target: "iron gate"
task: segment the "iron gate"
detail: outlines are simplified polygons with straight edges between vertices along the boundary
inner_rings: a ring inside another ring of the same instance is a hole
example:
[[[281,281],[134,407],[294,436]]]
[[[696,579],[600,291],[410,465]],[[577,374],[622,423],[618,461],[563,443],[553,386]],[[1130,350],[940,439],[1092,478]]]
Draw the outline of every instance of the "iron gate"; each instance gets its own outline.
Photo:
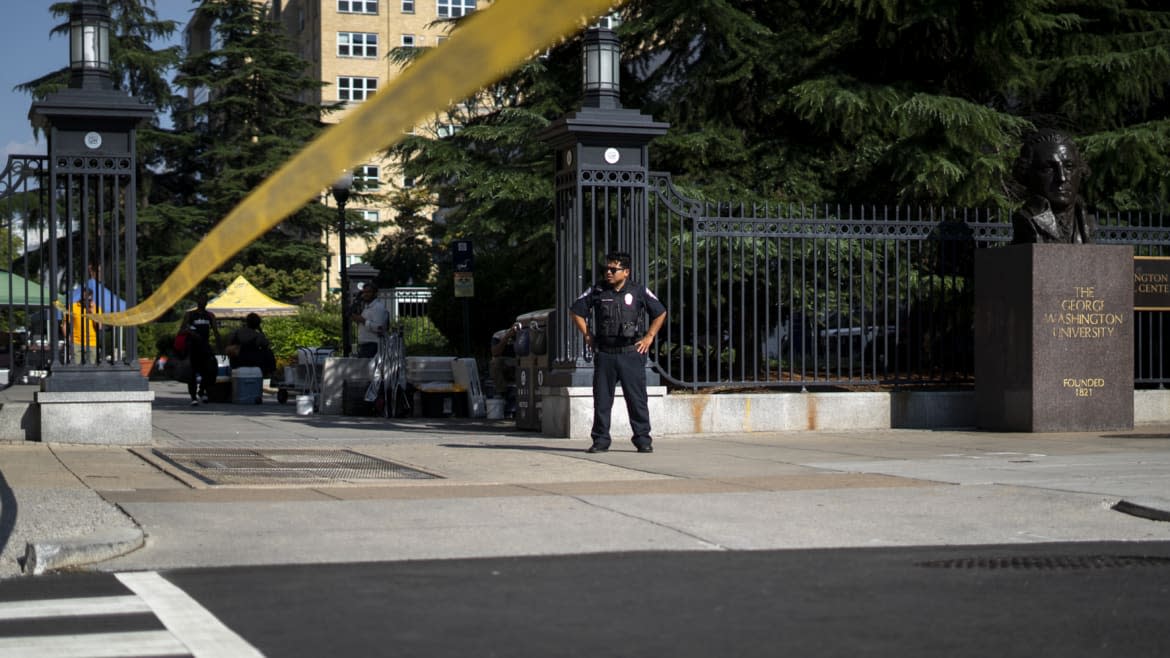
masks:
[[[1011,242],[1011,218],[993,210],[856,206],[809,206],[700,202],[686,197],[675,188],[668,174],[655,173],[650,176],[648,284],[668,307],[668,320],[650,354],[659,373],[673,385],[695,388],[736,388],[889,385],[923,387],[973,384],[974,250]],[[1099,217],[1099,242],[1135,245],[1135,255],[1170,255],[1170,231],[1160,215],[1132,213]],[[1142,311],[1135,316],[1136,382],[1163,385],[1168,379],[1162,313]]]

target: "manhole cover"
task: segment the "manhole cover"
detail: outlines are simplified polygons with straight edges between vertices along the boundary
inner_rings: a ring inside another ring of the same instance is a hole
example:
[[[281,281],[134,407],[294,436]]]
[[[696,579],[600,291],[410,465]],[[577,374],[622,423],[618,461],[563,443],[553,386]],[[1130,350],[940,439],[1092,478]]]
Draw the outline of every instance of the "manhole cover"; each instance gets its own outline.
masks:
[[[321,483],[331,481],[425,479],[436,479],[438,476],[393,462],[346,450],[250,449],[207,449],[153,449],[153,454],[201,480],[212,485],[296,483]]]
[[[1136,556],[1098,556],[1033,556],[1011,557],[972,557],[920,562],[915,565],[921,567],[953,569],[1011,570],[1078,570],[1132,567],[1170,566],[1170,557]]]

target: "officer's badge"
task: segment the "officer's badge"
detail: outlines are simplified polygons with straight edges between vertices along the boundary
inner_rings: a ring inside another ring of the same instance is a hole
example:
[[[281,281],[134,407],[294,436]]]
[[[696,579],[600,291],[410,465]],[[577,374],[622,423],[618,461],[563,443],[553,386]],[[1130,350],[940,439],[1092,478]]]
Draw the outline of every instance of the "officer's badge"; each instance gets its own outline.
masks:
[[[624,297],[624,302],[627,306],[631,306],[633,304],[634,298],[631,293],[626,293]]]

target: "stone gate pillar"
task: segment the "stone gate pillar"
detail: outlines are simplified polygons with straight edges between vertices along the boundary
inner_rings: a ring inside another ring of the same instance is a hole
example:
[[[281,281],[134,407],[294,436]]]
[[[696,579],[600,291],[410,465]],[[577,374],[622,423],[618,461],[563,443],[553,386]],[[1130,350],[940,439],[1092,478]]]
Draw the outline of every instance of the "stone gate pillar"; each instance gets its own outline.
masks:
[[[48,134],[49,257],[49,288],[60,295],[56,317],[70,316],[70,307],[88,288],[99,311],[120,311],[137,303],[136,245],[136,126],[154,116],[153,108],[114,88],[110,72],[110,14],[105,1],[81,0],[73,4],[70,15],[70,78],[68,87],[33,104],[29,117]],[[150,406],[153,396],[137,365],[137,337],[134,327],[92,331],[87,322],[73,328],[83,345],[94,343],[92,350],[81,349],[80,359],[73,357],[71,341],[62,335],[55,320],[48,323],[50,346],[64,340],[65,350],[54,349],[53,363],[38,395],[42,440],[96,443],[150,443]]]

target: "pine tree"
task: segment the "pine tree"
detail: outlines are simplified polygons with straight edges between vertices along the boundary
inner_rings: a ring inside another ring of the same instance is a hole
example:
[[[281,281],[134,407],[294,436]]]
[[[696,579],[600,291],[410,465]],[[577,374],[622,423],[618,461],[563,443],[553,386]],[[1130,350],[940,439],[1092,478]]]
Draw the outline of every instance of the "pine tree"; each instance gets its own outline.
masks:
[[[570,40],[531,60],[497,84],[435,116],[428,127],[410,136],[390,152],[404,164],[404,171],[439,209],[431,228],[437,254],[436,292],[427,311],[435,323],[448,338],[462,332],[462,309],[454,298],[450,251],[455,240],[471,239],[475,261],[475,296],[471,301],[477,321],[473,325],[472,345],[486,349],[491,332],[510,325],[517,314],[548,306],[552,294],[554,251],[552,152],[535,136],[554,119],[580,105],[580,40]]]
[[[636,90],[638,104],[674,127],[654,145],[657,161],[684,182],[722,199],[740,192],[794,201],[914,202],[1010,206],[1006,180],[1020,135],[1035,127],[1056,126],[1078,137],[1098,174],[1087,191],[1091,201],[1107,205],[1164,205],[1166,177],[1167,10],[1152,0],[808,0],[726,2],[721,0],[631,0],[622,29],[631,55],[649,72]]]
[[[180,66],[176,82],[182,89],[199,90],[207,99],[193,104],[181,98],[175,100],[175,132],[168,137],[166,147],[168,172],[157,195],[166,202],[149,209],[156,217],[165,218],[173,234],[165,237],[179,256],[205,234],[267,177],[277,170],[321,130],[320,108],[301,102],[302,93],[320,84],[305,74],[305,62],[292,52],[278,26],[267,18],[266,9],[247,0],[220,0],[199,4],[197,17],[213,22],[218,48],[186,57]],[[335,221],[335,212],[320,203],[310,203],[238,254],[222,270],[228,271],[264,264],[292,273],[290,281],[318,281],[326,251],[320,239],[323,231]],[[296,296],[309,294],[314,286],[305,284]],[[159,258],[153,264],[164,270],[166,263]]]
[[[416,187],[394,191],[390,198],[391,204],[396,212],[394,223],[397,229],[381,238],[373,250],[367,253],[365,261],[380,271],[375,283],[381,288],[390,288],[401,286],[426,285],[431,279],[434,260],[428,230],[430,222],[422,213],[430,203],[429,195]]]

